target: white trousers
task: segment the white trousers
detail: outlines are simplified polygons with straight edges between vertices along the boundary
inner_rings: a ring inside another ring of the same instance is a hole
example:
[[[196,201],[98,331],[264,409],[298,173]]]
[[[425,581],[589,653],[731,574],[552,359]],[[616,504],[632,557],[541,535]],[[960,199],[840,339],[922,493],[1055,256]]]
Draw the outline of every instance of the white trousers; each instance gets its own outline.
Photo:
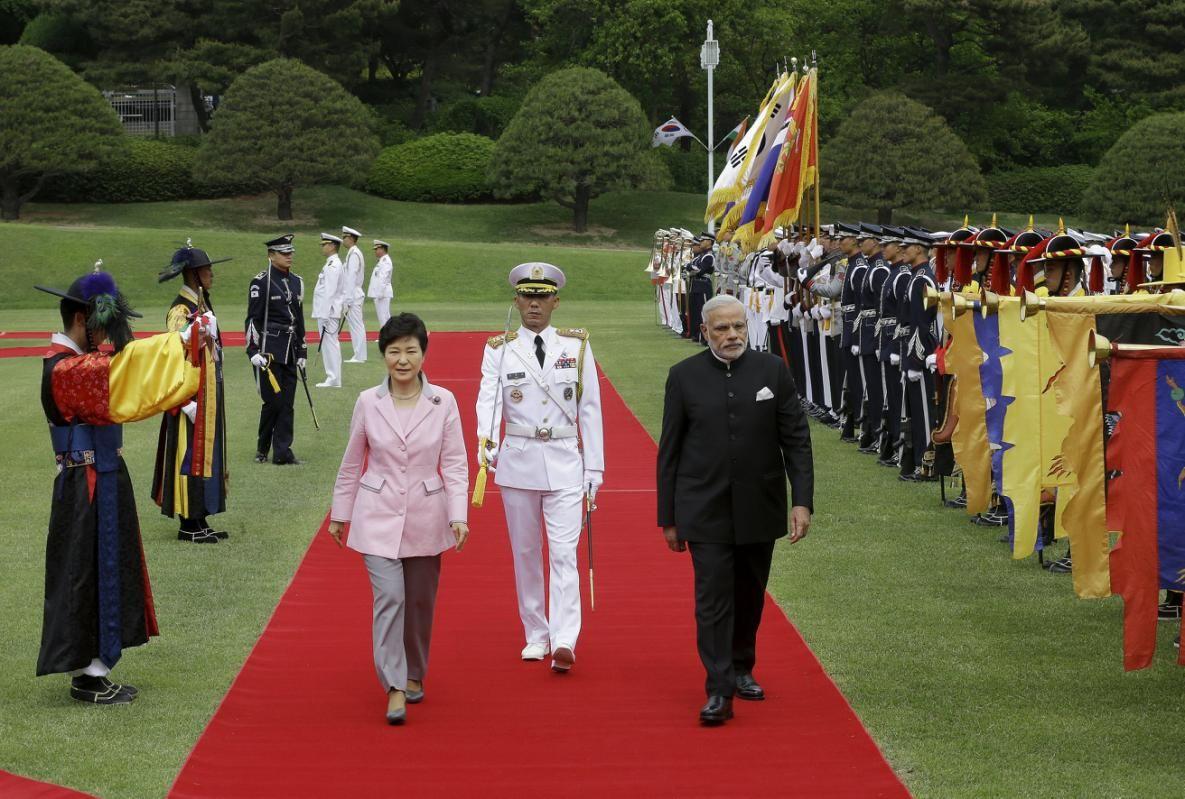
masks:
[[[342,359],[339,335],[340,319],[316,319],[321,338],[320,349],[320,354],[326,377],[324,382],[334,386],[341,386],[341,369]]]
[[[366,331],[363,319],[363,304],[361,300],[348,306],[346,316],[353,352],[351,360],[365,362],[367,359]]]
[[[548,643],[552,651],[562,645],[574,649],[581,627],[580,581],[577,563],[577,550],[582,524],[583,490],[581,486],[551,491],[519,489],[502,486],[500,490],[508,527],[514,563],[519,610],[526,643]],[[547,537],[550,566],[550,593],[545,615],[542,546],[544,533]]]
[[[391,316],[390,310],[391,298],[373,298],[374,305],[380,329]]]

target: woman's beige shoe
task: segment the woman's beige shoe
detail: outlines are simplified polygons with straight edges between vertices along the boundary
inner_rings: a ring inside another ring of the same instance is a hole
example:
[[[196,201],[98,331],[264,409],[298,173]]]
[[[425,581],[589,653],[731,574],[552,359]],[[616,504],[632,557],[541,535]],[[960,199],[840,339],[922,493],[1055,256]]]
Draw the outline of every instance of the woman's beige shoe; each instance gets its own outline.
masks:
[[[386,715],[387,722],[391,725],[402,725],[406,719],[406,697],[403,691],[393,689],[388,692],[388,705]]]
[[[406,694],[406,704],[418,704],[424,700],[424,693],[422,681],[408,679],[407,684]]]

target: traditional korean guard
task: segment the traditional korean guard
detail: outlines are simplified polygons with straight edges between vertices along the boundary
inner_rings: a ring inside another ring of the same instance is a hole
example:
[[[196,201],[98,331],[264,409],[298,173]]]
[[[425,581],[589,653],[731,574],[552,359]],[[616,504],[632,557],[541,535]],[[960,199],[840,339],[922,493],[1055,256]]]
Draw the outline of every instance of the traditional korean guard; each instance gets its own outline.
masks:
[[[191,359],[216,336],[217,324],[211,313],[185,330],[133,341],[128,319],[141,316],[131,310],[111,275],[97,270],[76,279],[66,291],[36,286],[60,298],[62,332],[53,334],[43,365],[40,400],[48,423],[57,466],[48,524],[42,636],[36,674],[69,673],[71,698],[85,703],[103,705],[128,704],[137,698],[137,689],[108,679],[126,649],[145,644],[158,630],[139,528],[132,481],[122,454],[122,425],[181,407],[200,389],[201,370]],[[105,342],[112,344],[114,355],[98,349]]]
[[[228,532],[213,529],[208,517],[225,511],[228,476],[226,456],[226,419],[221,338],[216,336],[206,364],[204,412],[199,418],[197,398],[192,399],[174,413],[163,413],[151,494],[164,516],[179,518],[178,539],[189,543],[216,543],[228,537]],[[157,277],[161,283],[181,275],[183,283],[166,316],[166,329],[179,333],[190,325],[194,316],[213,312],[210,293],[214,278],[212,266],[232,259],[211,260],[205,251],[189,243],[174,253],[170,265]],[[194,457],[200,457],[203,462],[195,465]]]
[[[293,234],[287,234],[267,242],[269,267],[254,277],[250,284],[246,325],[246,353],[255,369],[258,388],[262,402],[255,460],[266,464],[270,452],[274,465],[298,464],[291,448],[294,434],[294,404],[299,370],[305,369],[307,354],[303,308],[304,283],[301,277],[291,272],[294,251]]]
[[[318,329],[320,341],[318,346],[325,371],[325,379],[315,387],[341,387],[341,367],[342,363],[340,337],[343,320],[347,312],[342,296],[346,278],[339,254],[342,239],[332,234],[321,233],[321,249],[326,258],[314,289],[312,314]]]
[[[344,276],[341,287],[341,294],[352,347],[352,356],[346,363],[363,363],[367,361],[366,331],[363,314],[365,295],[363,288],[365,265],[364,257],[357,243],[361,233],[351,227],[343,226],[341,231],[343,244],[346,250],[344,265]]]
[[[390,306],[393,296],[392,284],[393,272],[393,265],[389,253],[390,245],[385,241],[375,239],[373,243],[375,256],[377,260],[369,281],[367,294],[373,301],[380,329],[390,317]]]
[[[549,263],[527,263],[514,267],[509,276],[521,320],[519,329],[489,339],[483,355],[481,384],[476,408],[479,440],[479,462],[492,463],[503,502],[514,562],[519,610],[525,637],[522,660],[542,660],[551,652],[553,671],[568,672],[575,662],[574,652],[581,625],[581,605],[577,555],[586,495],[591,503],[603,478],[604,467],[600,397],[595,361],[586,330],[552,328],[550,319],[559,302],[558,292],[565,284],[564,272]],[[542,554],[543,534],[547,537],[550,566],[550,595],[545,606]],[[505,421],[500,447],[497,439]]]

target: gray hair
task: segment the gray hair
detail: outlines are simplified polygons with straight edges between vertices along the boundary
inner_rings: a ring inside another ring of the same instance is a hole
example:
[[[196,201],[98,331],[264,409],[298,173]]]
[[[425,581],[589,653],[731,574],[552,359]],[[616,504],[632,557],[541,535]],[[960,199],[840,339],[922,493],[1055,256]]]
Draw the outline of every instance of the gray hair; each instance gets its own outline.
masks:
[[[734,305],[744,309],[744,304],[739,301],[735,296],[727,294],[719,294],[706,302],[702,308],[702,317],[706,323],[709,316],[713,311]]]

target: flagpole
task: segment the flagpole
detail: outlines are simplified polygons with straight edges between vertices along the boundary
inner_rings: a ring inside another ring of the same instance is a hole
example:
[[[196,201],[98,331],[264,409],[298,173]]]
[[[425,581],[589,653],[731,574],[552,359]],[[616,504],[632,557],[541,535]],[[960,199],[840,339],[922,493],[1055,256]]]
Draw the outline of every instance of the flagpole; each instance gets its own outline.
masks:
[[[709,19],[707,23],[707,32],[706,39],[701,48],[701,68],[707,71],[707,143],[706,147],[708,156],[707,192],[708,200],[710,202],[714,184],[714,148],[713,144],[714,130],[714,103],[713,78],[714,68],[719,64],[719,45],[713,35],[713,21]],[[715,219],[710,219],[708,223],[708,229],[710,233],[715,233]]]

